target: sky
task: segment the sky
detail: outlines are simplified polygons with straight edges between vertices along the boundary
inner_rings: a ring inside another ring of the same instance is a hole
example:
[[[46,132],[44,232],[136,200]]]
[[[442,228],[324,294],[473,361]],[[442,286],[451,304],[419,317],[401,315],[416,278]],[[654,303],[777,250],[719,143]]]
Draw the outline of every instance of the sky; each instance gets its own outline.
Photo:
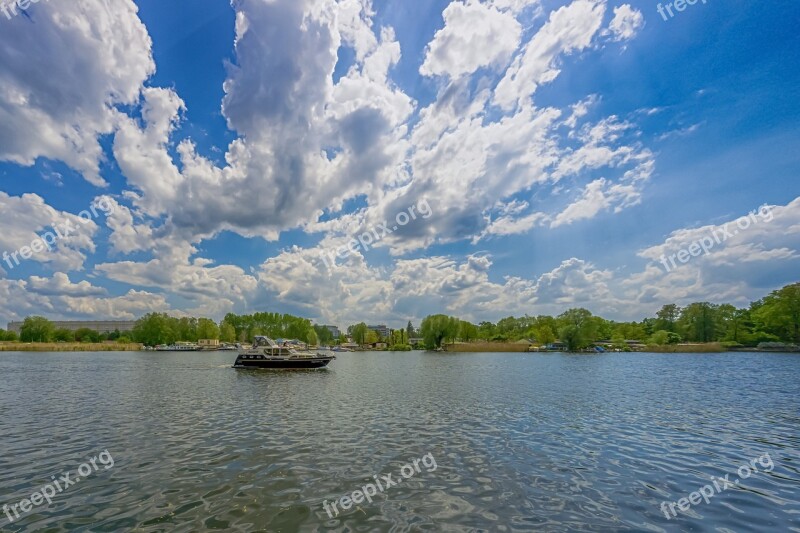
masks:
[[[53,319],[137,319],[149,311],[220,319],[227,313],[284,312],[343,327],[361,321],[399,326],[441,312],[477,322],[521,315],[556,314],[580,306],[611,320],[642,320],[665,304],[704,301],[742,306],[800,278],[800,40],[797,36],[800,4],[793,1],[699,0],[693,4],[647,1],[551,0],[47,0],[24,9],[1,0],[0,30],[0,324],[37,314]]]

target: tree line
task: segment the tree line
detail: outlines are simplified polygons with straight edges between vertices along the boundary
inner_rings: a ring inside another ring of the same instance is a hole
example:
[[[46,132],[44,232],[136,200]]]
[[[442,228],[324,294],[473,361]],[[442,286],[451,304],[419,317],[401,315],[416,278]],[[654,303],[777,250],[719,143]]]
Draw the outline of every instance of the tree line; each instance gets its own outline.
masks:
[[[218,324],[210,318],[174,317],[164,313],[150,313],[137,320],[132,331],[126,334],[118,332],[102,333],[85,328],[74,331],[56,328],[52,321],[40,316],[32,316],[25,319],[21,327],[21,333],[18,337],[14,332],[0,330],[0,341],[45,342],[97,342],[112,340],[122,343],[137,342],[148,346],[167,345],[177,342],[196,342],[201,339],[219,340],[223,342],[252,342],[256,335],[265,335],[275,338],[298,339],[313,345],[319,342],[328,344],[333,341],[333,336],[327,328],[317,325],[312,325],[310,320],[286,314],[272,313],[255,313],[251,315],[229,314]]]
[[[583,308],[570,309],[555,317],[545,315],[503,318],[496,323],[484,322],[473,324],[459,318],[440,314],[427,316],[423,321],[419,331],[427,348],[436,348],[458,341],[468,342],[476,340],[510,342],[528,339],[544,345],[560,340],[570,351],[583,349],[601,340],[606,340],[621,348],[626,346],[625,340],[635,340],[649,344],[663,345],[684,342],[722,342],[728,345],[756,346],[761,343],[776,342],[800,344],[800,282],[783,287],[742,309],[729,304],[693,303],[684,307],[673,304],[664,305],[653,317],[637,322],[620,322],[604,319]]]
[[[474,324],[456,317],[439,314],[426,317],[417,331],[410,321],[405,329],[391,330],[388,337],[382,338],[364,322],[347,327],[348,336],[359,345],[386,342],[390,349],[409,350],[412,338],[421,337],[425,347],[434,348],[458,341],[515,342],[526,338],[544,346],[559,340],[570,350],[581,350],[600,340],[606,340],[621,348],[626,346],[625,340],[635,340],[650,344],[664,345],[685,342],[722,342],[731,345],[754,346],[764,342],[800,343],[800,282],[779,289],[741,309],[729,304],[693,303],[684,307],[673,304],[664,305],[654,316],[638,322],[621,322],[603,319],[582,308],[570,309],[555,317],[546,315],[503,318],[496,323],[485,321]],[[336,342],[328,328],[314,324],[308,319],[287,314],[259,312],[248,315],[227,314],[219,324],[208,318],[172,317],[165,313],[150,313],[139,319],[130,335],[117,332],[103,334],[87,329],[73,331],[56,329],[51,321],[39,316],[27,317],[23,323],[19,340],[23,342],[99,342],[105,340],[132,341],[151,346],[182,341],[195,342],[201,339],[217,339],[223,342],[251,342],[256,335],[264,335],[274,338],[298,339],[312,345],[319,344],[328,345]],[[0,330],[0,341],[16,341],[16,334]]]
[[[7,331],[0,329],[0,342],[12,342],[18,340],[18,335],[13,331]]]
[[[21,327],[19,337],[15,332],[0,330],[0,341],[43,342],[64,342],[97,343],[105,341],[114,341],[124,345],[133,342],[130,337],[118,331],[103,333],[87,328],[82,328],[75,330],[56,328],[52,322],[41,316],[26,317]]]
[[[252,342],[256,336],[263,335],[276,339],[280,338],[297,339],[314,345],[332,335],[326,328],[312,325],[309,319],[278,313],[258,312],[248,315],[227,314],[219,324],[208,318],[195,318],[189,317],[177,318],[161,313],[151,313],[138,320],[133,331],[133,338],[138,342],[151,346],[161,344],[170,344],[181,341],[188,342],[196,342],[201,339],[219,340],[226,343],[241,342]]]

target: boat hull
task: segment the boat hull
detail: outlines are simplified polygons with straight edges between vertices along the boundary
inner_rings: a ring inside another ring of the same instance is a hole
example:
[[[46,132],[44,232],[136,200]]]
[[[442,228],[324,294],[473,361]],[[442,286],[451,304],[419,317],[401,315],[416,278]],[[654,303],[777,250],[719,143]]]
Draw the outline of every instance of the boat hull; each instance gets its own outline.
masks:
[[[161,347],[156,347],[153,351],[164,352],[193,352],[202,351],[202,349],[198,347],[183,348]]]
[[[329,357],[285,359],[244,359],[238,357],[232,368],[253,369],[314,369],[326,367],[334,358]]]

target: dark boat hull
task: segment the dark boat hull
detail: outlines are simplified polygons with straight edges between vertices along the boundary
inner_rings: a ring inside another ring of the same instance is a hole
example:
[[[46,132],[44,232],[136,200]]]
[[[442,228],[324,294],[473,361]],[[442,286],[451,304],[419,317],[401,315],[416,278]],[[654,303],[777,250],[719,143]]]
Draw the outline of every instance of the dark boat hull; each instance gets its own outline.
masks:
[[[293,359],[289,360],[269,359],[243,359],[239,357],[232,368],[255,369],[313,369],[326,367],[334,358],[324,357],[309,359]]]

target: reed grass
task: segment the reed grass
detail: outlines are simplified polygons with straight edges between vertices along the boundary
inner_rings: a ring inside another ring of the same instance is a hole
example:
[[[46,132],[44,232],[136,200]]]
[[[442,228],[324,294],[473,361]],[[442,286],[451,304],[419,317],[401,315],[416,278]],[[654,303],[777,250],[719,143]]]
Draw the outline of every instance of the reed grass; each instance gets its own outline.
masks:
[[[664,345],[647,345],[643,351],[657,353],[720,353],[728,350],[720,343],[714,343],[692,344]]]
[[[0,351],[27,352],[85,352],[108,351],[140,351],[143,345],[136,343],[121,344],[115,343],[76,343],[72,342],[62,343],[32,343],[10,342],[0,342]]]
[[[489,342],[477,342],[475,343],[459,343],[443,345],[444,350],[448,352],[529,352],[529,344]]]

